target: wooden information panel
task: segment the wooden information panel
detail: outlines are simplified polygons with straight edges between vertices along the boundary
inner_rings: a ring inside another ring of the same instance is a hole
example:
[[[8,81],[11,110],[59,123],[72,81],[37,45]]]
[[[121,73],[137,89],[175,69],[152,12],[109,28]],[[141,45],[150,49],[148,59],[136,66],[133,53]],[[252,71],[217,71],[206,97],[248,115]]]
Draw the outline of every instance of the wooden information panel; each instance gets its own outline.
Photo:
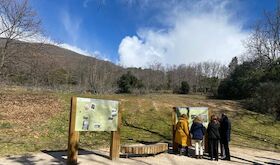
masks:
[[[120,132],[121,118],[121,114],[119,110],[119,105],[117,101],[86,98],[76,97],[72,97],[71,102],[70,116],[69,125],[68,150],[67,165],[76,165],[77,163],[78,151],[79,131],[111,131],[110,160],[116,160],[119,158],[120,146]]]
[[[173,150],[175,153],[178,149],[178,147],[176,143],[175,144],[175,139],[176,125],[178,121],[178,119],[182,114],[186,114],[188,116],[189,120],[189,128],[190,130],[193,120],[196,116],[200,116],[202,118],[204,127],[207,127],[209,122],[210,113],[207,107],[173,107],[172,116],[172,136]],[[204,141],[205,147],[205,151],[207,151],[207,139],[206,137]],[[204,136],[207,137],[207,135]]]

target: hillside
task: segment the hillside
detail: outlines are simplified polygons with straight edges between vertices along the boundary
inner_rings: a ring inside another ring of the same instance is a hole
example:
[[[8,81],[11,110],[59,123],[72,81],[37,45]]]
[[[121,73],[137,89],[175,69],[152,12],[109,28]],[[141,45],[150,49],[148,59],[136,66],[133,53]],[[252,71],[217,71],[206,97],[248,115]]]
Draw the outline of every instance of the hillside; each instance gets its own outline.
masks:
[[[0,73],[1,83],[10,84],[47,87],[55,89],[60,88],[67,90],[79,90],[83,91],[90,90],[100,92],[111,89],[112,84],[114,84],[119,76],[123,72],[123,68],[108,61],[100,60],[94,57],[86,56],[77,53],[54,45],[22,42],[14,40],[10,43],[8,48],[2,75]],[[4,39],[2,37],[0,44],[3,44]]]
[[[167,77],[162,68],[147,69],[137,68],[124,68],[111,62],[98,59],[94,57],[82,55],[72,51],[53,45],[41,43],[30,43],[14,40],[9,45],[5,59],[5,64],[0,73],[0,83],[4,84],[40,87],[68,91],[100,93],[113,93],[117,91],[117,82],[120,76],[128,71],[132,72],[135,76],[143,82],[147,90],[160,90],[166,88]],[[177,85],[181,82],[176,79],[170,81],[171,84],[174,80],[173,86]],[[0,38],[0,45],[2,49],[5,38]]]
[[[12,51],[17,52],[18,56],[15,57],[22,58],[19,56],[29,56],[26,54],[32,53],[39,56],[42,55],[46,56],[50,56],[51,58],[55,58],[58,65],[60,66],[64,66],[65,64],[74,63],[81,60],[81,59],[94,60],[104,65],[109,65],[113,66],[118,67],[118,66],[108,61],[101,60],[96,58],[97,57],[90,56],[86,56],[70,50],[58,46],[45,43],[31,43],[15,40],[14,39],[10,45],[11,46],[10,51]],[[0,38],[0,44],[2,47],[5,39],[5,38]]]
[[[87,92],[103,94],[106,93],[116,93],[119,89],[117,82],[122,75],[130,71],[135,77],[141,81],[141,87],[137,87],[136,92],[145,93],[163,91],[173,91],[177,92],[182,82],[184,81],[188,82],[191,91],[195,93],[206,93],[211,95],[215,95],[220,81],[228,75],[228,67],[222,63],[208,61],[189,64],[180,64],[171,66],[151,61],[145,67],[141,68],[132,67],[128,68],[123,67],[108,61],[101,60],[94,57],[86,56],[77,53],[54,45],[40,43],[30,43],[13,40],[6,51],[3,69],[0,66],[0,83],[9,85],[32,86],[56,90],[80,92]],[[0,39],[0,49],[3,49],[4,38]]]
[[[274,122],[273,117],[249,111],[245,109],[236,101],[219,100],[207,99],[206,97],[198,95],[182,95],[160,94],[149,94],[145,95],[78,95],[80,96],[109,99],[121,100],[121,109],[123,112],[123,125],[121,129],[121,138],[122,144],[133,143],[146,143],[163,141],[170,142],[171,138],[171,111],[173,106],[206,106],[216,114],[223,112],[227,113],[232,121],[233,132],[231,145],[239,147],[249,147],[280,152],[280,132],[276,130],[280,127],[280,122]],[[0,142],[0,155],[6,155],[40,151],[41,150],[63,150],[67,148],[68,126],[70,97],[76,94],[47,92],[40,91],[34,92],[21,88],[2,87],[0,93],[0,115],[1,119],[0,127],[1,131]],[[82,132],[80,138],[80,147],[86,149],[108,148],[109,144],[110,133],[106,132],[98,132],[94,133],[88,132]]]

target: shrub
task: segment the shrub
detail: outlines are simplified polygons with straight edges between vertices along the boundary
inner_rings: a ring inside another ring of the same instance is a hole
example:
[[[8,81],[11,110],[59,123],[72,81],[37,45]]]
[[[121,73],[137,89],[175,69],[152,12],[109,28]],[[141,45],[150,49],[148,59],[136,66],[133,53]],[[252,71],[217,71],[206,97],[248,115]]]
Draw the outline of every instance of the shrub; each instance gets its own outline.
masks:
[[[180,93],[183,94],[188,94],[189,92],[189,87],[190,89],[188,82],[187,81],[183,81],[181,82]]]
[[[259,67],[257,62],[255,61],[251,61],[253,62],[245,62],[242,64],[237,66],[230,75],[230,76],[221,82],[218,88],[218,97],[224,99],[243,99],[252,97],[254,94],[256,89],[259,85],[261,79],[264,75],[265,73],[264,69]]]
[[[250,107],[249,107],[251,110],[263,113],[268,113],[274,115],[276,120],[280,120],[280,84],[278,83],[269,82],[267,83],[262,83],[257,89],[255,94],[251,100],[250,101]]]
[[[122,75],[118,81],[117,83],[119,88],[119,92],[122,93],[133,93],[131,92],[135,89],[139,89],[143,87],[143,85],[141,81],[137,79],[134,75],[131,74],[131,72],[127,72],[127,73]]]
[[[182,81],[181,84],[181,86],[177,86],[173,87],[173,93],[178,94],[188,94],[190,90],[190,89],[189,85],[187,81]]]

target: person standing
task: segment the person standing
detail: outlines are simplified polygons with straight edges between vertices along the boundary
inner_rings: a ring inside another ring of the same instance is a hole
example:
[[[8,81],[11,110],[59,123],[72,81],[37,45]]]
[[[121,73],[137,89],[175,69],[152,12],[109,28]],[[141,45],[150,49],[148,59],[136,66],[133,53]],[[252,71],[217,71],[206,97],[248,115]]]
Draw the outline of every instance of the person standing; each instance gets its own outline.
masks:
[[[206,129],[203,125],[202,122],[201,118],[198,115],[194,120],[190,130],[190,132],[195,143],[195,155],[198,160],[198,158],[202,159],[203,155],[203,139]]]
[[[188,156],[188,146],[191,146],[191,140],[189,130],[189,126],[188,119],[187,115],[183,114],[184,115],[181,115],[177,124],[176,124],[175,141],[178,145],[180,155],[185,152],[185,155]]]
[[[209,155],[211,160],[215,160],[218,161],[218,145],[220,137],[219,128],[220,127],[218,119],[216,115],[212,115],[211,117],[211,121],[208,125],[207,131],[208,137],[208,145]]]
[[[224,147],[222,143],[221,144],[221,139],[219,145],[220,143],[220,154],[221,158],[223,158],[225,154],[224,151]],[[221,124],[222,119],[220,116],[219,121]],[[220,136],[221,134],[221,127],[219,130]]]
[[[224,152],[225,156],[222,160],[226,160],[230,161],[230,155],[229,146],[231,130],[231,123],[227,116],[223,113],[221,117],[220,129],[221,137],[221,141],[220,143],[222,144]]]

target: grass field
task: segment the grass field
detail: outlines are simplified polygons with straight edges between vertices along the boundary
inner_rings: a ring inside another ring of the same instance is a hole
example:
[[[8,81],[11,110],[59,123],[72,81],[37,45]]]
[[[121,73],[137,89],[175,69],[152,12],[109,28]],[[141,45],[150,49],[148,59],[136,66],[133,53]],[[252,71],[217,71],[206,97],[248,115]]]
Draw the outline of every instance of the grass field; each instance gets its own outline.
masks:
[[[72,95],[87,97],[107,99],[112,99],[121,101],[122,118],[121,137],[122,144],[133,143],[143,143],[158,142],[162,141],[167,142],[171,142],[171,115],[172,107],[177,106],[207,106],[213,113],[218,114],[222,112],[226,112],[232,121],[232,145],[243,146],[280,152],[280,122],[274,122],[272,116],[255,113],[242,108],[240,104],[234,101],[209,99],[204,96],[196,95],[151,94],[143,95],[80,95],[65,93],[43,92],[34,92],[22,89],[2,89],[0,92],[0,156],[33,152],[43,150],[63,150],[67,149],[69,115],[70,103],[70,99]],[[110,132],[84,132],[80,134],[80,147],[86,149],[109,147],[110,137]]]

